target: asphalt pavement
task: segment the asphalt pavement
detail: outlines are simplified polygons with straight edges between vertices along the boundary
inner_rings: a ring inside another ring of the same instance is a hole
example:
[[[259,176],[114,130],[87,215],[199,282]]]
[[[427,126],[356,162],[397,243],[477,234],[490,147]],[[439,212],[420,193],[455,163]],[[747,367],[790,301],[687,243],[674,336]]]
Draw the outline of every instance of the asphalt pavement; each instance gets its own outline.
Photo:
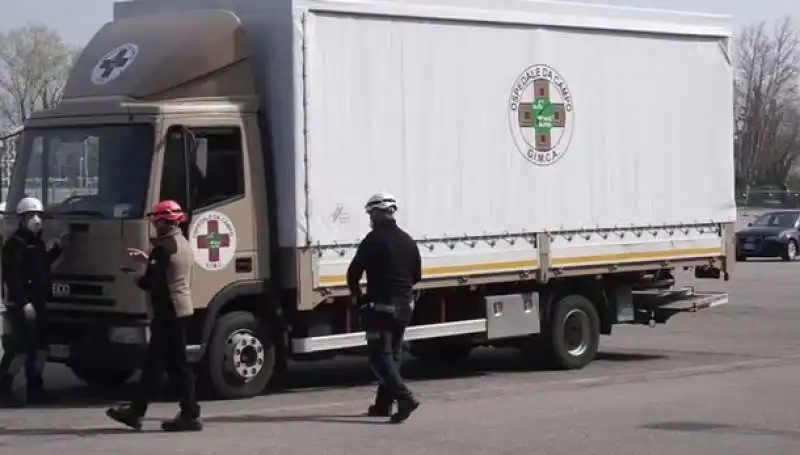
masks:
[[[739,263],[731,282],[700,281],[701,288],[730,291],[731,303],[701,313],[676,315],[667,325],[656,327],[617,327],[611,337],[603,337],[600,358],[584,370],[563,372],[545,371],[524,362],[514,350],[479,350],[464,369],[449,375],[434,375],[412,362],[407,365],[412,387],[424,404],[404,425],[385,425],[382,420],[361,417],[373,391],[369,369],[362,359],[347,358],[294,366],[290,391],[247,400],[203,403],[207,430],[191,434],[164,434],[159,431],[158,419],[172,416],[177,410],[174,404],[158,403],[153,406],[144,432],[133,433],[105,419],[104,407],[130,394],[130,387],[94,397],[66,370],[54,364],[47,372],[47,383],[60,389],[64,403],[55,408],[0,409],[0,455],[101,454],[217,454],[238,453],[294,455],[324,454],[351,455],[499,454],[732,455],[796,455],[800,453],[800,352],[800,264],[768,260]]]

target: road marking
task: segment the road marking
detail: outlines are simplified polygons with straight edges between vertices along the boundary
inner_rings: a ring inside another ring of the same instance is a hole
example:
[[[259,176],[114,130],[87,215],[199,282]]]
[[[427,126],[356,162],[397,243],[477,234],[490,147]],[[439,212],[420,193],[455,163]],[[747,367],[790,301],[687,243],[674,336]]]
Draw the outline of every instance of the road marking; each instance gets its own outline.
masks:
[[[774,358],[766,358],[717,364],[694,366],[634,373],[625,373],[608,376],[599,376],[587,378],[553,380],[533,383],[490,386],[480,386],[443,393],[435,393],[431,397],[465,398],[479,393],[494,392],[507,392],[517,390],[552,386],[577,385],[602,385],[606,383],[610,385],[634,381],[638,379],[649,379],[653,378],[664,379],[673,376],[681,376],[705,374],[726,373],[738,370],[782,366],[800,360],[800,354]],[[203,415],[204,419],[212,420],[216,418],[246,415],[263,415],[361,405],[364,400],[358,400],[335,401],[309,404],[282,406],[260,409],[241,409],[234,411],[211,413]],[[94,424],[69,428],[71,430],[84,431],[108,428],[110,424]],[[352,389],[365,388],[370,386],[360,386]]]

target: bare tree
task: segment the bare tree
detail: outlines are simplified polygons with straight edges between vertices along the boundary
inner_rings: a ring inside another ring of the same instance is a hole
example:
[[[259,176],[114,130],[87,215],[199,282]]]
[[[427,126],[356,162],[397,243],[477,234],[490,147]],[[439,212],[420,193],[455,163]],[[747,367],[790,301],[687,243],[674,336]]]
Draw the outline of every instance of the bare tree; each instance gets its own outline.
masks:
[[[60,100],[63,87],[73,60],[77,54],[76,50],[67,45],[56,31],[44,25],[30,24],[0,35],[0,126],[11,128],[19,126],[36,110],[55,106]]]
[[[735,149],[737,186],[744,187],[755,185],[784,185],[792,169],[800,156],[800,110],[800,86],[800,35],[794,27],[790,17],[786,17],[769,32],[764,22],[744,29],[737,40],[735,50]]]

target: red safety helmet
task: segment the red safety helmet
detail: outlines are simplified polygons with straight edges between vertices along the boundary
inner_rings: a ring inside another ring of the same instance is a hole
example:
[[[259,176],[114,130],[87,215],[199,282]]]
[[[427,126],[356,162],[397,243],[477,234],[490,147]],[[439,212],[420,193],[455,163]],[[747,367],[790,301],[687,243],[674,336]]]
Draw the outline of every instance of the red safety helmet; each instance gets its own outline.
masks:
[[[179,204],[173,200],[165,200],[159,202],[154,205],[151,211],[148,215],[152,221],[159,221],[163,220],[173,222],[181,222],[186,221],[186,215]]]

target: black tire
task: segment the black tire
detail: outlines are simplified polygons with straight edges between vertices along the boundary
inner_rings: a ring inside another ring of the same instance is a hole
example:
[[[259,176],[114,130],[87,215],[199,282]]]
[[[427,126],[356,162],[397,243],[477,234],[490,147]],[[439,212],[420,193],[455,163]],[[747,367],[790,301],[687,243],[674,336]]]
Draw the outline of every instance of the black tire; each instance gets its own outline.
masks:
[[[107,368],[97,365],[90,365],[78,363],[69,366],[76,377],[88,384],[92,388],[108,388],[120,386],[124,384],[134,375],[136,371],[112,369]]]
[[[797,258],[798,250],[798,246],[796,240],[789,240],[786,245],[786,247],[783,252],[781,256],[784,261],[793,261]]]
[[[275,371],[276,350],[267,324],[250,312],[236,311],[221,316],[215,323],[203,368],[203,375],[206,383],[215,397],[226,399],[248,398],[261,394],[266,388]],[[253,376],[245,377],[240,371],[245,371]]]
[[[547,358],[555,368],[569,370],[582,368],[592,362],[596,356],[599,347],[600,329],[600,321],[598,313],[592,302],[587,298],[581,295],[569,295],[562,298],[554,305],[550,320],[545,328],[544,340]]]
[[[411,354],[427,367],[446,368],[453,368],[458,367],[466,363],[470,356],[474,346],[468,343],[450,342],[443,340],[412,343],[409,350]]]

